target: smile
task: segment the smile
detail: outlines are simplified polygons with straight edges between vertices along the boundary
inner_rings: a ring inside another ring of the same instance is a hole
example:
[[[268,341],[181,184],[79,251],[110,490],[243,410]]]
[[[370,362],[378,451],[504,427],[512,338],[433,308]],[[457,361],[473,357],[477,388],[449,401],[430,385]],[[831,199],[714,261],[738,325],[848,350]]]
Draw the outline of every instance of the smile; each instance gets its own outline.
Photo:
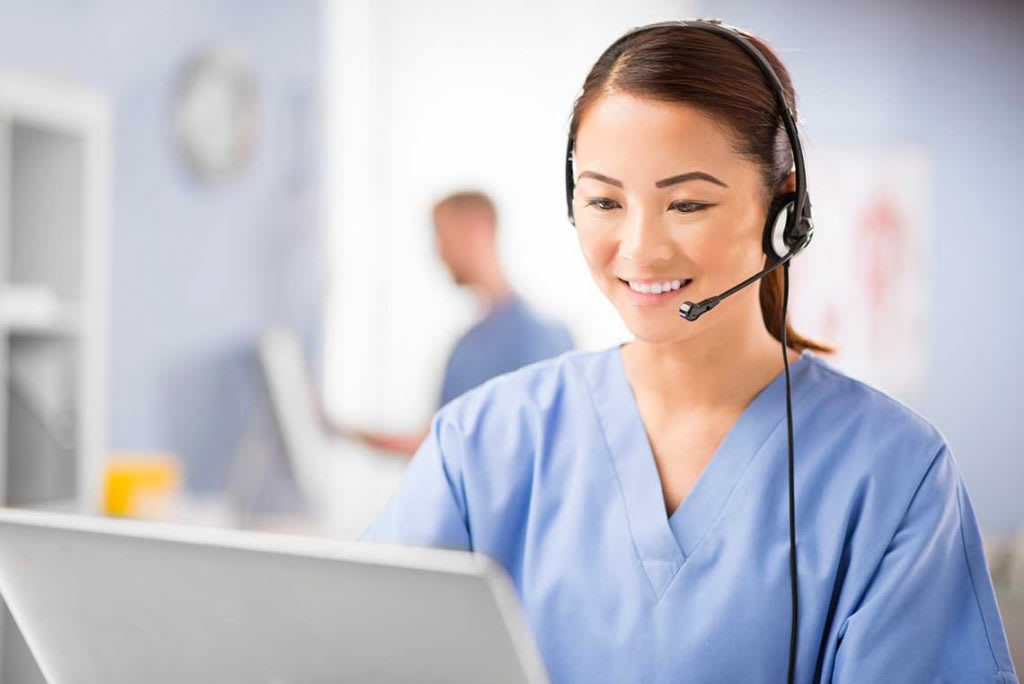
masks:
[[[620,278],[620,282],[626,285],[634,292],[641,294],[650,294],[657,295],[671,293],[678,290],[692,282],[690,278],[659,281],[641,280],[624,280]]]
[[[662,281],[652,283],[648,281],[623,281],[628,285],[633,292],[648,293],[656,295],[677,290],[690,282],[687,276],[683,279],[674,281]]]
[[[625,290],[626,299],[631,305],[639,307],[656,306],[671,304],[675,305],[679,298],[679,292],[687,288],[692,282],[691,278],[662,280],[655,281],[651,280],[643,281],[638,280],[630,281],[618,279]]]

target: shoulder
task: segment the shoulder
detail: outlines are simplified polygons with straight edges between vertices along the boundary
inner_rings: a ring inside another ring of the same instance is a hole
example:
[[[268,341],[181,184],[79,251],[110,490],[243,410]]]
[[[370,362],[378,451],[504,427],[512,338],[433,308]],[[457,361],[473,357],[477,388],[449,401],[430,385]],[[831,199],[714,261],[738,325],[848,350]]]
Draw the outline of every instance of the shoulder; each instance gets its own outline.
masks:
[[[522,328],[526,328],[531,330],[542,338],[561,335],[568,336],[569,332],[565,324],[557,318],[541,311],[526,300],[517,296],[506,309],[506,317],[509,324]]]
[[[940,481],[942,491],[933,492],[938,497],[955,497],[959,471],[945,436],[935,425],[909,406],[879,388],[849,376],[813,354],[806,375],[810,380],[806,398],[800,405],[803,415],[798,415],[794,406],[794,420],[803,422],[795,447],[799,459],[803,459],[806,476],[823,500],[846,501],[851,514],[870,517],[873,510],[882,528],[893,529],[914,497],[928,488],[928,473],[947,472],[953,476]]]
[[[510,345],[521,347],[539,343],[547,345],[552,337],[566,338],[570,337],[568,329],[561,321],[541,314],[525,300],[515,297],[477,321],[462,334],[456,344],[456,349],[475,349],[483,345]],[[564,346],[560,351],[568,350]]]
[[[578,435],[580,430],[588,430],[593,420],[591,399],[585,388],[580,369],[593,362],[594,353],[571,351],[498,376],[459,396],[439,409],[432,423],[430,440],[436,449],[454,486],[466,496],[468,509],[489,519],[498,511],[516,510],[516,504],[531,488],[535,475],[542,467],[543,459],[554,459],[556,453],[563,453],[566,435]]]
[[[556,441],[563,445],[562,436],[598,428],[595,423],[593,398],[588,379],[594,372],[588,369],[607,362],[608,350],[595,352],[572,350],[497,376],[468,391],[441,407],[435,416],[433,430],[441,439],[441,447],[458,454],[461,467],[466,470],[490,470],[496,473],[507,467],[526,477],[540,455],[551,456]]]
[[[913,408],[879,388],[842,372],[818,355],[809,354],[808,375],[812,385],[809,408],[809,422],[814,426],[833,425],[837,435],[849,440],[861,438],[880,447],[900,448],[903,452],[918,451],[933,454],[947,442],[939,429]]]
[[[455,425],[465,434],[495,429],[498,423],[527,424],[541,415],[566,408],[567,402],[586,394],[579,385],[584,382],[585,371],[605,352],[570,350],[553,357],[529,364],[490,379],[448,403],[439,410],[437,418],[440,422]]]

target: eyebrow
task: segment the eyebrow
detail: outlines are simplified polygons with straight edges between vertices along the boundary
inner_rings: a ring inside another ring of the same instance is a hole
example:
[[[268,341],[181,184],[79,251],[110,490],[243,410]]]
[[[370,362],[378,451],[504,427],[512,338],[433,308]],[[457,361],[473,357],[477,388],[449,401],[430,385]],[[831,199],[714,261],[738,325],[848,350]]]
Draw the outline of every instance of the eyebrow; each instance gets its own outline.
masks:
[[[699,171],[693,171],[657,181],[655,184],[657,188],[663,188],[690,180],[703,180],[723,187],[728,188],[728,185],[714,176],[705,172]]]
[[[726,188],[730,187],[725,183],[712,175],[702,171],[694,171],[681,174],[657,181],[654,185],[658,188],[663,188],[684,182],[694,180],[703,180]],[[622,189],[623,185],[621,181],[596,172],[588,171],[584,171],[579,174],[579,179],[589,177]]]

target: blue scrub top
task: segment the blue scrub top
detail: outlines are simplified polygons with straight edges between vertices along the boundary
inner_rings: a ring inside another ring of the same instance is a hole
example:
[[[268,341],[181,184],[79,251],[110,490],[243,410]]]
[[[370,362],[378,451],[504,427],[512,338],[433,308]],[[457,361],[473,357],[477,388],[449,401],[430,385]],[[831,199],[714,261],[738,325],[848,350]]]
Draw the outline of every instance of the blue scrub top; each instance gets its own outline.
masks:
[[[446,404],[456,397],[498,375],[518,369],[526,365],[553,357],[574,347],[569,331],[560,323],[542,318],[519,296],[514,294],[498,304],[480,321],[473,326],[459,339],[450,355],[446,366],[439,405]]]
[[[412,460],[404,484],[364,539],[481,551],[500,561],[512,579],[554,683],[785,682],[789,650],[790,614],[785,376],[782,372],[752,400],[727,434],[691,492],[670,516],[666,512],[660,479],[618,347],[594,353],[572,352],[495,379],[447,404],[433,419],[431,433]],[[800,615],[797,682],[985,682],[1016,683],[974,513],[954,457],[942,435],[924,419],[894,399],[839,372],[810,351],[792,364]]]

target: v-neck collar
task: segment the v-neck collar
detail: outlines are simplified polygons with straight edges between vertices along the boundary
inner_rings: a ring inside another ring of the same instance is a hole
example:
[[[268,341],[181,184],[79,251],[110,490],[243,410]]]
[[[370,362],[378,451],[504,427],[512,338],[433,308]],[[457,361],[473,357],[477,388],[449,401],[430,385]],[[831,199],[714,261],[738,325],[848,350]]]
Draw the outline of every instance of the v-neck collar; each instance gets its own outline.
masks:
[[[597,354],[587,373],[596,411],[604,431],[612,462],[618,478],[634,542],[655,593],[660,598],[680,569],[718,518],[744,471],[775,429],[785,422],[785,370],[781,372],[758,393],[733,424],[687,496],[670,517],[666,512],[663,490],[650,443],[640,415],[637,401],[627,378],[620,345]],[[805,350],[790,366],[794,400],[803,393],[805,371],[813,355]]]

